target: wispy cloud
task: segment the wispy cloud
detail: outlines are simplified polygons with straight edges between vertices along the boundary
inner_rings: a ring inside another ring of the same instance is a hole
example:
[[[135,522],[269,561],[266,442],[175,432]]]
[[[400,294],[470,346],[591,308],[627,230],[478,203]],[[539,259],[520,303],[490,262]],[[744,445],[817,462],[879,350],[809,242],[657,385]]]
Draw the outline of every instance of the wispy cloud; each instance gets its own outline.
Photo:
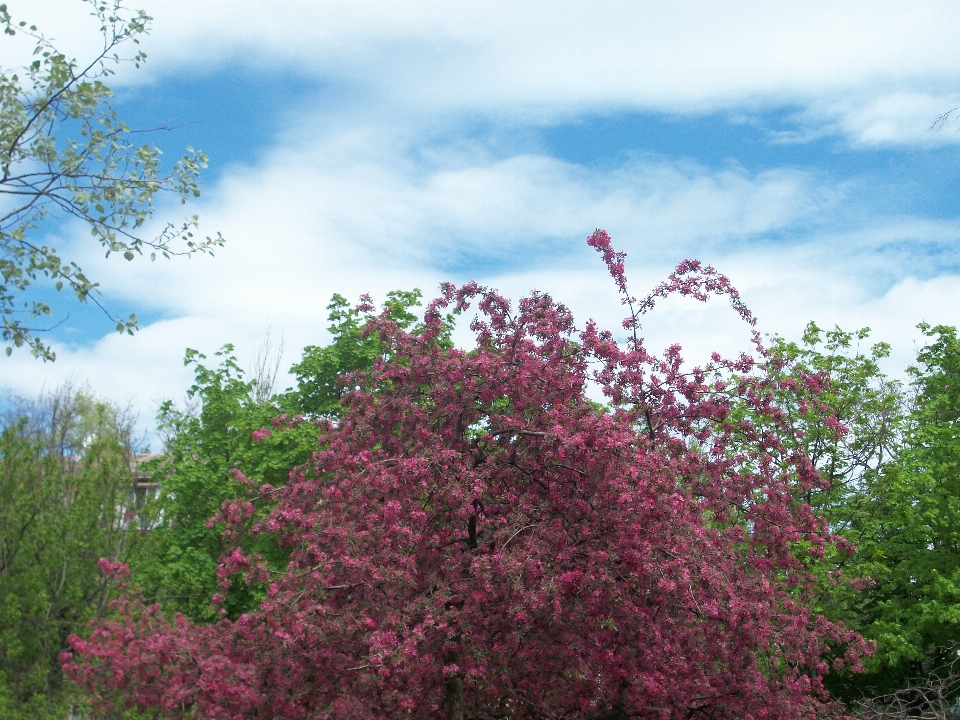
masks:
[[[885,146],[910,146],[933,147],[960,143],[955,112],[960,104],[960,93],[932,93],[906,89],[872,94],[863,93],[857,98],[850,97],[812,102],[803,110],[794,116],[795,128],[772,131],[771,136],[775,142],[800,143],[832,136],[845,138],[854,146],[872,147]]]
[[[604,226],[630,255],[630,276],[637,294],[663,277],[684,256],[699,256],[729,275],[758,313],[765,331],[795,333],[809,319],[865,324],[903,335],[922,317],[901,312],[904,322],[893,322],[884,297],[912,289],[923,299],[943,283],[929,265],[946,252],[954,269],[960,259],[949,254],[960,232],[959,223],[911,218],[882,218],[853,231],[835,232],[823,226],[823,216],[837,213],[847,191],[796,168],[751,172],[739,167],[710,168],[686,159],[635,158],[614,169],[596,169],[530,153],[497,159],[482,151],[453,153],[447,165],[435,151],[427,164],[410,163],[410,147],[370,139],[363,154],[349,150],[360,142],[353,133],[296,149],[279,148],[257,166],[232,173],[210,192],[201,209],[206,225],[220,229],[231,240],[217,257],[156,264],[106,262],[79,236],[75,246],[87,269],[109,289],[111,304],[144,307],[171,319],[149,325],[134,338],[107,337],[91,346],[57,346],[60,358],[52,368],[23,359],[9,366],[22,387],[31,388],[61,372],[79,374],[116,393],[152,399],[178,393],[186,384],[178,363],[187,345],[211,352],[225,342],[237,344],[241,358],[253,355],[268,325],[283,332],[291,349],[323,341],[328,298],[335,291],[353,298],[367,291],[381,297],[388,289],[422,287],[429,295],[440,280],[480,279],[518,297],[534,288],[549,291],[572,307],[581,321],[591,316],[615,328],[623,311],[600,262],[582,241],[596,226]],[[701,356],[714,347],[731,352],[745,347],[746,332],[721,303],[704,307],[680,301],[664,305],[650,321],[649,336],[655,344],[679,339]]]
[[[946,111],[960,75],[960,51],[953,30],[960,22],[960,7],[950,2],[821,2],[802,0],[772,3],[683,1],[461,2],[180,2],[165,0],[150,5],[165,43],[151,47],[159,73],[199,64],[233,64],[280,67],[345,83],[374,101],[427,113],[476,111],[536,121],[584,112],[635,109],[690,113],[776,104],[816,108],[807,118],[863,142],[930,142],[910,117]]]
[[[948,143],[948,133],[932,136],[924,132],[934,117],[956,105],[954,89],[960,80],[960,49],[953,30],[960,24],[960,5],[941,2],[836,2],[797,0],[770,3],[729,0],[613,0],[445,2],[382,0],[305,2],[301,0],[147,0],[142,4],[155,19],[153,37],[143,41],[150,57],[144,71],[122,70],[116,82],[149,82],[153,76],[221,67],[258,68],[309,75],[342,85],[363,101],[422,113],[479,112],[537,122],[586,112],[634,109],[688,113],[777,105],[810,108],[797,139],[821,132],[841,132],[857,143]],[[76,54],[90,53],[94,46],[91,24],[78,0],[12,0],[13,13],[34,20]],[[3,65],[26,56],[29,43],[4,43]]]

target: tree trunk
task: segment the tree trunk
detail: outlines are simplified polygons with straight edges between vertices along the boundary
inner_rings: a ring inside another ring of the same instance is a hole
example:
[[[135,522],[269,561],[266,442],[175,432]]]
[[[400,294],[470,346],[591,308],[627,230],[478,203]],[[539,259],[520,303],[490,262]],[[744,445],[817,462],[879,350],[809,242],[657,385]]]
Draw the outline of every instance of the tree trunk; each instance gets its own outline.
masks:
[[[465,720],[464,697],[463,678],[457,674],[448,678],[446,682],[446,694],[447,716],[448,720]]]

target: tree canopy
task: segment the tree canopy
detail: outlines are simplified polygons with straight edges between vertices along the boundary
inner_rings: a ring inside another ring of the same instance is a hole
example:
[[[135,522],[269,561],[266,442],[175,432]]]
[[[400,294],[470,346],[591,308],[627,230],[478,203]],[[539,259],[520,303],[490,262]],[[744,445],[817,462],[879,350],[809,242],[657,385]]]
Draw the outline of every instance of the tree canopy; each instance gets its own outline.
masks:
[[[873,581],[862,602],[859,620],[865,634],[878,642],[878,650],[871,666],[882,676],[884,690],[895,690],[912,677],[922,676],[955,659],[954,645],[960,640],[960,342],[954,327],[919,325],[931,342],[919,351],[916,365],[909,369],[913,397],[905,421],[903,440],[898,452],[864,494],[868,512],[857,513],[860,572]]]
[[[199,351],[188,350],[185,360],[196,372],[185,406],[163,402],[157,418],[166,441],[162,455],[134,456],[133,418],[121,408],[69,384],[36,400],[6,398],[0,428],[0,719],[28,717],[63,719],[72,705],[84,706],[83,699],[61,671],[59,658],[70,634],[81,630],[89,619],[109,614],[109,601],[115,598],[116,578],[106,578],[97,563],[129,563],[132,581],[169,613],[181,612],[195,622],[217,621],[221,605],[213,604],[220,556],[231,547],[220,523],[208,523],[224,502],[234,498],[246,488],[231,472],[239,467],[261,482],[285,483],[290,467],[310,461],[322,429],[315,423],[298,421],[295,429],[286,428],[295,414],[317,401],[316,388],[326,388],[332,399],[323,409],[324,418],[340,413],[338,377],[371,364],[384,350],[377,337],[361,336],[366,316],[335,295],[329,307],[332,342],[325,347],[308,347],[297,367],[298,386],[275,395],[267,372],[248,380],[228,345],[216,354],[213,368]],[[266,594],[266,585],[239,583],[226,592],[222,605],[231,619],[255,608]],[[244,547],[283,568],[287,555],[268,534],[247,542]],[[390,293],[388,300],[399,322],[413,322],[409,308],[418,303],[419,291]],[[150,486],[162,490],[157,498],[135,497],[130,467],[137,456],[138,472],[150,474]],[[285,429],[271,435],[262,426]]]
[[[223,505],[217,519],[235,541],[220,562],[218,603],[237,582],[262,583],[266,594],[254,611],[199,626],[127,597],[118,620],[105,624],[86,640],[75,636],[71,675],[109,707],[113,703],[180,716],[340,717],[540,717],[622,718],[646,715],[811,718],[830,709],[821,685],[829,647],[833,666],[856,665],[867,648],[857,635],[808,609],[816,587],[804,558],[821,555],[833,540],[828,528],[797,495],[823,483],[801,447],[779,441],[788,424],[773,397],[780,384],[747,356],[686,371],[676,347],[655,358],[636,338],[621,346],[591,323],[578,332],[566,307],[539,293],[513,305],[491,289],[449,286],[428,307],[421,326],[405,330],[386,310],[367,326],[389,355],[346,377],[340,418],[323,420],[316,453],[280,486],[234,471],[248,493]],[[724,293],[747,320],[753,320],[724,276],[688,261],[642,303],[627,295],[622,259],[600,230],[592,238],[633,310],[626,325],[637,328],[643,312],[671,291],[701,298]],[[465,352],[442,343],[444,310],[462,313],[474,304],[476,348]],[[288,555],[286,568],[248,550],[244,540],[270,534]],[[299,428],[294,418],[256,433],[260,442]],[[598,382],[611,405],[604,410],[586,395],[589,382]],[[732,410],[741,400],[766,423],[749,423]]]
[[[656,358],[639,339],[640,322],[659,299],[674,292],[697,298],[723,294],[749,324],[752,317],[724,276],[689,260],[642,301],[628,295],[623,258],[600,231],[592,237],[630,309],[625,343],[591,323],[578,330],[566,307],[539,293],[514,305],[487,287],[448,285],[418,318],[419,292],[393,292],[380,313],[366,297],[357,308],[336,294],[329,305],[331,343],[307,347],[291,371],[297,386],[274,394],[269,372],[248,379],[226,345],[210,367],[198,351],[186,352],[196,375],[187,406],[164,403],[159,416],[168,451],[149,468],[164,491],[146,506],[130,506],[129,425],[116,408],[73,390],[10,414],[3,422],[0,595],[0,715],[60,716],[85,687],[95,709],[180,717],[527,717],[614,718],[662,714],[699,717],[802,717],[854,708],[873,713],[950,706],[956,693],[957,587],[957,336],[955,327],[920,325],[929,340],[902,385],[879,369],[890,347],[869,342],[869,331],[823,330],[812,322],[797,343],[774,337],[750,356],[689,368],[675,346]],[[464,351],[450,343],[453,316],[474,308],[476,344]],[[57,656],[72,646],[65,668],[80,687],[64,683]],[[90,618],[99,619],[92,638],[77,631]]]

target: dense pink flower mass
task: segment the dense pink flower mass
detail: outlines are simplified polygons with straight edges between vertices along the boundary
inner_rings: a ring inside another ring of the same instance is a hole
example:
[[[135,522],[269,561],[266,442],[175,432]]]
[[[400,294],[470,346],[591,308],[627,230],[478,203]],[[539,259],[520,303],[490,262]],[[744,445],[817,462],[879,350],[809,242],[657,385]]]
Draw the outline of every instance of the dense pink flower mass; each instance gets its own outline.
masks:
[[[264,493],[274,504],[266,521],[247,528],[254,506],[244,497],[222,509],[229,532],[274,533],[290,552],[289,568],[277,575],[237,550],[222,559],[223,584],[238,575],[269,583],[267,596],[256,613],[202,627],[127,600],[120,607],[124,621],[98,626],[88,640],[75,639],[67,670],[105,705],[117,701],[180,716],[208,718],[594,718],[810,718],[828,710],[820,689],[826,654],[854,664],[865,648],[859,637],[812,614],[805,603],[811,580],[803,562],[832,540],[822,522],[795,498],[820,480],[807,458],[778,439],[791,431],[771,398],[771,381],[746,357],[685,370],[676,346],[657,359],[635,338],[620,344],[592,324],[578,332],[568,310],[544,294],[533,294],[516,305],[477,284],[445,287],[416,332],[404,332],[384,314],[370,326],[390,348],[391,360],[350,378],[342,419],[328,425],[310,467],[293,470],[288,485]],[[673,291],[703,299],[709,293],[724,293],[747,320],[753,321],[725,277],[689,261],[641,303],[627,295],[622,256],[600,230],[591,237],[631,307],[631,328],[655,299]],[[443,312],[465,310],[475,304],[476,349],[466,352],[439,344]],[[768,420],[761,427],[730,411],[737,397]],[[587,398],[588,382],[597,381],[611,404],[605,409]]]

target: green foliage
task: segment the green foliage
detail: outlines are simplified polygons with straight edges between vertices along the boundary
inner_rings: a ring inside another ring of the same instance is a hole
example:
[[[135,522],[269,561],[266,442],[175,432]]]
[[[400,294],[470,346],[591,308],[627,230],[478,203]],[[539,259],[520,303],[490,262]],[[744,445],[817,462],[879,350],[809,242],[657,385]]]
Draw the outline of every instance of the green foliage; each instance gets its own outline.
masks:
[[[82,630],[89,619],[104,616],[112,586],[97,566],[99,558],[126,561],[136,544],[136,535],[126,529],[131,516],[124,514],[132,493],[130,420],[116,408],[95,399],[90,393],[66,387],[34,404],[21,403],[3,421],[0,437],[0,718],[64,717],[75,698],[71,688],[64,684],[58,656],[65,649],[68,635]]]
[[[346,372],[368,370],[379,357],[389,353],[377,335],[364,335],[363,330],[370,316],[351,306],[343,296],[334,294],[328,307],[332,342],[326,346],[307,346],[300,361],[291,368],[291,372],[298,380],[298,389],[289,398],[302,413],[320,418],[339,415],[340,401],[346,390],[337,379]],[[388,293],[386,305],[391,311],[391,317],[401,328],[411,329],[419,319],[409,310],[420,304],[422,293],[416,289],[412,291],[393,291]],[[449,343],[449,328],[447,336],[441,340]]]
[[[259,516],[272,500],[255,490],[266,484],[275,489],[286,484],[290,468],[305,465],[315,451],[322,431],[321,418],[337,417],[344,390],[340,380],[344,374],[369,369],[374,360],[388,352],[378,336],[363,333],[369,315],[350,306],[342,296],[334,295],[328,308],[332,341],[327,347],[307,346],[300,361],[292,369],[299,386],[280,395],[267,396],[256,380],[246,380],[228,345],[218,352],[219,366],[211,369],[202,364],[206,356],[188,349],[185,363],[194,366],[195,380],[187,395],[199,404],[195,412],[178,409],[170,402],[163,404],[159,415],[160,427],[169,437],[166,457],[153,462],[152,473],[163,489],[160,501],[148,510],[154,515],[147,547],[135,571],[134,582],[141,584],[147,598],[161,603],[167,611],[179,611],[195,621],[208,622],[218,619],[221,607],[231,618],[254,608],[265,591],[261,583],[233,583],[220,606],[211,601],[218,592],[217,571],[221,555],[230,549],[230,538],[225,538],[223,522],[210,523],[225,501],[253,494]],[[418,320],[410,310],[420,302],[420,291],[389,293],[387,303],[396,322],[408,328]],[[260,535],[254,545],[244,544],[244,553],[259,554],[280,569],[287,555],[269,535]]]
[[[218,619],[222,607],[231,618],[255,607],[264,592],[263,583],[234,583],[220,606],[214,604],[219,558],[230,546],[222,522],[210,523],[224,501],[251,495],[261,514],[272,500],[263,484],[285,486],[290,468],[307,463],[316,448],[323,426],[319,419],[299,419],[294,415],[312,407],[314,416],[337,416],[342,393],[337,377],[367,367],[386,350],[377,337],[363,335],[366,316],[335,295],[330,307],[332,342],[327,348],[308,348],[297,367],[298,389],[270,396],[264,377],[248,381],[228,345],[216,354],[217,367],[206,367],[204,355],[188,349],[185,363],[194,367],[195,380],[187,395],[197,404],[192,411],[165,402],[159,413],[160,427],[168,436],[167,453],[146,465],[163,489],[161,497],[143,507],[138,518],[124,510],[131,505],[131,422],[117,409],[68,388],[35,404],[24,403],[4,422],[0,447],[0,717],[64,717],[75,698],[62,682],[58,658],[68,636],[108,610],[111,586],[96,566],[100,557],[131,563],[133,584],[141,586],[146,597],[200,622]],[[286,552],[268,533],[244,544],[244,552],[261,555],[275,567],[284,567]],[[397,322],[409,326],[417,320],[410,310],[421,297],[416,291],[388,296]]]
[[[314,423],[296,423],[288,429],[289,416],[278,398],[258,404],[255,383],[247,380],[232,354],[233,347],[228,345],[216,354],[220,366],[211,369],[202,364],[206,356],[188,349],[185,363],[194,366],[196,380],[187,395],[200,403],[197,413],[177,409],[171,402],[164,403],[159,414],[160,428],[169,434],[166,456],[152,462],[152,473],[163,489],[160,501],[150,509],[152,527],[144,553],[134,573],[134,583],[141,583],[148,599],[159,601],[168,610],[182,612],[195,621],[211,621],[219,617],[219,609],[210,600],[217,591],[216,574],[220,556],[229,546],[223,535],[223,523],[208,523],[219,511],[223,502],[246,495],[249,486],[237,478],[238,469],[258,487],[266,482],[276,487],[285,485],[290,467],[307,462],[315,448],[319,431]],[[255,605],[263,589],[236,582],[226,598],[224,607],[232,618]],[[247,550],[279,562],[284,555],[268,537]],[[283,423],[287,432],[275,432],[259,441],[254,439],[254,431],[274,427],[274,418]]]
[[[782,379],[825,383],[824,404],[806,403],[802,391],[792,407],[792,421],[803,436],[798,439],[831,487],[798,499],[810,503],[829,523],[833,531],[850,542],[855,552],[837,550],[810,564],[821,580],[817,609],[833,620],[840,620],[877,643],[877,651],[865,664],[865,673],[836,672],[827,679],[830,689],[844,700],[892,692],[909,686],[913,678],[922,677],[948,661],[946,646],[960,639],[960,345],[954,327],[919,325],[931,342],[919,352],[916,365],[908,370],[913,397],[881,371],[878,363],[890,353],[883,342],[861,351],[870,330],[824,332],[811,322],[798,345],[774,337],[773,350],[783,361]],[[838,433],[837,421],[846,429]]]
[[[767,367],[777,382],[776,405],[785,411],[788,433],[771,426],[768,430],[779,433],[787,448],[801,448],[826,482],[825,488],[798,488],[795,501],[809,505],[844,542],[826,548],[824,557],[807,553],[810,548],[800,542],[795,549],[818,579],[818,591],[813,610],[870,636],[862,611],[868,599],[859,580],[875,571],[865,563],[862,553],[850,554],[875,532],[870,520],[876,510],[876,488],[885,467],[897,453],[903,435],[905,394],[901,383],[889,379],[879,365],[890,354],[887,343],[869,344],[869,327],[851,333],[838,327],[825,331],[811,321],[798,343],[772,336]],[[856,696],[863,685],[861,675],[834,672],[825,679],[831,690],[844,699]],[[733,409],[754,424],[764,420],[741,408]],[[843,647],[836,649],[842,657]]]
[[[825,332],[811,321],[806,327],[800,343],[789,342],[778,336],[772,338],[770,350],[782,365],[780,380],[792,380],[797,389],[782,393],[778,401],[790,413],[799,443],[829,485],[829,489],[809,491],[802,499],[827,518],[834,532],[846,533],[851,530],[852,505],[860,503],[866,490],[875,482],[878,472],[896,451],[903,429],[903,389],[901,384],[888,378],[878,364],[890,354],[890,345],[880,342],[865,348],[860,345],[869,339],[870,328],[848,332],[837,327]],[[817,401],[813,399],[812,388],[820,388]]]
[[[14,347],[29,346],[34,355],[52,361],[55,356],[36,334],[44,329],[31,324],[38,318],[52,315],[50,306],[38,300],[28,300],[31,285],[42,278],[58,291],[67,286],[80,302],[93,301],[114,321],[119,332],[133,332],[137,323],[134,314],[125,319],[111,315],[98,301],[98,284],[90,280],[76,263],[62,257],[55,248],[38,243],[34,238],[45,218],[72,218],[83,222],[109,255],[116,252],[129,261],[146,252],[151,259],[209,251],[223,243],[221,236],[199,240],[192,235],[198,224],[196,214],[178,226],[169,223],[157,237],[145,240],[140,233],[153,213],[156,193],[170,192],[185,200],[199,195],[198,177],[208,158],[191,148],[168,170],[161,165],[161,150],[139,141],[143,130],[133,130],[119,118],[111,103],[113,94],[103,81],[122,60],[115,49],[148,32],[151,19],[144,11],[126,13],[120,0],[84,0],[90,3],[104,41],[100,54],[82,64],[65,56],[34,26],[13,20],[5,4],[0,6],[0,22],[7,36],[23,34],[35,40],[34,61],[14,72],[0,70],[0,196],[4,200],[0,215],[0,312],[7,355]],[[138,66],[147,56],[139,50],[129,60]]]
[[[901,449],[894,461],[886,465],[870,492],[870,510],[865,515],[856,558],[859,563],[858,571],[871,576],[876,584],[869,590],[858,619],[865,635],[877,641],[879,648],[870,666],[878,686],[887,690],[948,661],[946,645],[960,641],[960,342],[954,327],[919,325],[931,342],[918,353],[917,364],[909,369],[914,396]]]

